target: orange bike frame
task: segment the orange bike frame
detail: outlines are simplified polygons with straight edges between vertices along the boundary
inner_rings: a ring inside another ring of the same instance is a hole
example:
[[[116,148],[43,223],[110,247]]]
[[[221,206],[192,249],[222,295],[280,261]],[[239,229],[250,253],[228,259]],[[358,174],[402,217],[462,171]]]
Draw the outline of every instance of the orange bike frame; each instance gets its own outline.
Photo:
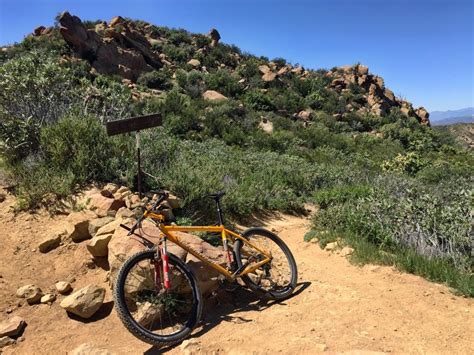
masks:
[[[246,274],[254,272],[256,269],[272,260],[271,254],[259,248],[239,234],[227,229],[223,225],[213,226],[187,226],[163,225],[164,217],[162,214],[146,211],[145,211],[144,216],[154,221],[166,239],[179,246],[203,262],[210,267],[222,274],[228,279],[233,280]],[[237,274],[231,273],[228,268],[226,268],[219,264],[212,261],[208,257],[197,251],[180,239],[178,235],[177,235],[172,232],[209,232],[220,233],[224,245],[227,245],[227,240],[230,239],[231,241],[240,240],[246,245],[262,254],[265,258],[263,260],[247,265],[242,271]]]

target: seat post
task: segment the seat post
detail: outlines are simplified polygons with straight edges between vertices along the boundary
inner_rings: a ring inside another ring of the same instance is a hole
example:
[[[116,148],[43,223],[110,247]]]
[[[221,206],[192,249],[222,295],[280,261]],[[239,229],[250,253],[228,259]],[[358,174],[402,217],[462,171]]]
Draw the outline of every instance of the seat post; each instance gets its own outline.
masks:
[[[223,222],[223,216],[220,204],[220,202],[219,198],[216,198],[215,201],[216,201],[218,217],[219,224],[221,225],[225,224]]]

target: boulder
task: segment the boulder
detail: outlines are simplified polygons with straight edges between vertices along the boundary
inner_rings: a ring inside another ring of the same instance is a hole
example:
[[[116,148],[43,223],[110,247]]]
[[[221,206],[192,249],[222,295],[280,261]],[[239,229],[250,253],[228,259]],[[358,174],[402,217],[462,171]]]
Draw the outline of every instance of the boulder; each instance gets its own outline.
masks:
[[[18,336],[26,325],[26,323],[24,319],[18,316],[14,316],[0,323],[0,337],[8,336],[9,337],[13,337]]]
[[[212,90],[206,90],[202,95],[203,99],[207,101],[214,101],[212,102],[219,101],[223,101],[228,99],[227,97],[216,91]]]
[[[265,82],[271,82],[275,80],[277,76],[277,74],[273,72],[268,72],[262,75],[262,80]]]
[[[68,296],[61,301],[60,306],[67,311],[76,315],[82,318],[89,318],[93,316],[99,309],[102,305],[104,300],[105,294],[105,289],[101,287],[94,285],[89,285],[83,288],[82,288]]]
[[[120,24],[124,24],[126,22],[125,19],[120,16],[116,16],[112,18],[109,23],[109,27],[114,27]]]
[[[55,286],[56,290],[61,294],[68,294],[72,289],[71,283],[63,281],[60,281],[55,284]]]
[[[43,294],[41,290],[38,286],[32,284],[28,284],[19,288],[16,292],[16,296],[20,298],[24,298],[30,305],[32,304],[39,303],[41,298]]]
[[[51,303],[55,301],[56,300],[56,296],[53,294],[45,294],[45,295],[41,297],[40,302],[43,304]]]
[[[297,75],[301,75],[304,71],[304,69],[300,66],[294,68],[290,71],[293,73]]]
[[[122,194],[128,191],[130,191],[130,189],[129,188],[125,186],[121,186],[121,187],[117,189],[116,193]]]
[[[77,53],[83,58],[87,58],[95,54],[100,44],[100,40],[95,31],[88,31],[78,16],[72,16],[69,12],[65,11],[59,17],[59,30],[64,39],[73,49]]]
[[[260,65],[258,68],[261,73],[264,74],[271,72],[271,68],[267,65]]]
[[[125,219],[128,218],[132,218],[134,217],[134,213],[127,208],[125,207],[121,207],[117,212],[115,217],[117,218],[121,218]]]
[[[188,64],[195,68],[199,68],[201,66],[201,62],[199,60],[195,59],[191,59],[186,63]]]
[[[217,46],[218,43],[221,38],[221,37],[218,31],[214,28],[212,28],[209,33],[208,35],[211,40],[210,46],[213,47]]]
[[[416,116],[418,116],[419,119],[422,124],[428,124],[429,126],[429,114],[427,110],[423,107],[419,107],[415,112]]]
[[[56,248],[60,245],[61,239],[61,234],[57,233],[55,233],[43,239],[38,246],[39,251],[43,253],[46,253],[51,250]]]
[[[95,210],[96,214],[101,217],[104,217],[108,215],[109,211],[116,211],[125,205],[124,200],[118,199],[103,196],[102,193],[97,193],[95,194],[89,195],[89,207],[91,210]]]
[[[114,221],[116,219],[113,217],[109,216],[105,217],[94,219],[89,222],[88,230],[90,235],[94,237],[99,229],[104,226]]]
[[[104,257],[108,255],[108,245],[111,238],[113,234],[104,234],[95,236],[88,242],[87,247],[88,251],[95,257]]]
[[[112,183],[108,183],[102,188],[101,193],[103,196],[108,197],[113,197],[113,194],[116,193],[119,187],[116,184]]]
[[[121,229],[123,229],[119,227],[121,223],[127,222],[126,221],[120,218],[118,218],[98,229],[95,235],[96,236],[104,235],[109,234],[113,234],[117,228]]]
[[[302,120],[305,121],[310,121],[312,116],[312,112],[308,110],[302,110],[297,114],[297,118]]]
[[[369,70],[368,67],[360,64],[358,65],[357,66],[357,71],[358,75],[368,75]]]
[[[81,212],[74,212],[69,215],[66,219],[67,222],[66,227],[67,237],[75,242],[79,242],[90,238],[90,234],[88,229],[89,225],[89,221],[96,218],[94,213],[90,211],[83,211]]]
[[[259,128],[263,130],[265,132],[269,134],[273,133],[273,123],[270,121],[266,119],[263,119],[259,124]]]
[[[181,199],[171,194],[169,194],[169,195],[166,201],[167,201],[172,209],[175,209],[180,208],[181,204]]]

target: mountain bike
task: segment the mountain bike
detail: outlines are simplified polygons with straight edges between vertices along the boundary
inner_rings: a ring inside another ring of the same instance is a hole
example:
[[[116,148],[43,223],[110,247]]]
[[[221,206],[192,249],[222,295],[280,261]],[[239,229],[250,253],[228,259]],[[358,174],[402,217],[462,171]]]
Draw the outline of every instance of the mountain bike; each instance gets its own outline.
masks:
[[[262,228],[250,228],[240,234],[228,229],[224,225],[220,200],[225,192],[219,192],[209,196],[216,201],[218,224],[210,226],[183,226],[164,224],[165,219],[158,206],[169,197],[166,192],[161,192],[151,208],[146,208],[143,214],[132,227],[120,226],[128,230],[128,236],[137,236],[146,248],[127,259],[119,270],[114,286],[114,303],[119,316],[126,328],[139,339],[155,346],[170,345],[179,342],[188,336],[199,322],[203,305],[203,301],[198,282],[195,276],[183,260],[168,252],[167,243],[172,242],[224,276],[229,282],[236,282],[239,278],[251,290],[263,297],[275,300],[281,300],[290,296],[296,287],[297,277],[297,267],[292,253],[282,240],[275,234]],[[220,234],[225,260],[221,263],[214,261],[182,240],[178,234],[173,232],[208,232]],[[141,226],[144,219],[150,219],[160,230],[160,238],[158,243],[154,244],[141,233],[135,233],[142,230]]]

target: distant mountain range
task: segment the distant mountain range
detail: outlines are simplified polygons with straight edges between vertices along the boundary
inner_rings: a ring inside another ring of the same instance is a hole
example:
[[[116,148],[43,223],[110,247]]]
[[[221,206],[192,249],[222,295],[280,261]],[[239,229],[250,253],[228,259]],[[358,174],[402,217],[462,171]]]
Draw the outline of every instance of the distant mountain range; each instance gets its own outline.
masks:
[[[432,125],[448,125],[458,123],[474,123],[474,107],[467,107],[469,108],[458,109],[460,110],[437,111],[430,112],[430,116],[429,118]]]

